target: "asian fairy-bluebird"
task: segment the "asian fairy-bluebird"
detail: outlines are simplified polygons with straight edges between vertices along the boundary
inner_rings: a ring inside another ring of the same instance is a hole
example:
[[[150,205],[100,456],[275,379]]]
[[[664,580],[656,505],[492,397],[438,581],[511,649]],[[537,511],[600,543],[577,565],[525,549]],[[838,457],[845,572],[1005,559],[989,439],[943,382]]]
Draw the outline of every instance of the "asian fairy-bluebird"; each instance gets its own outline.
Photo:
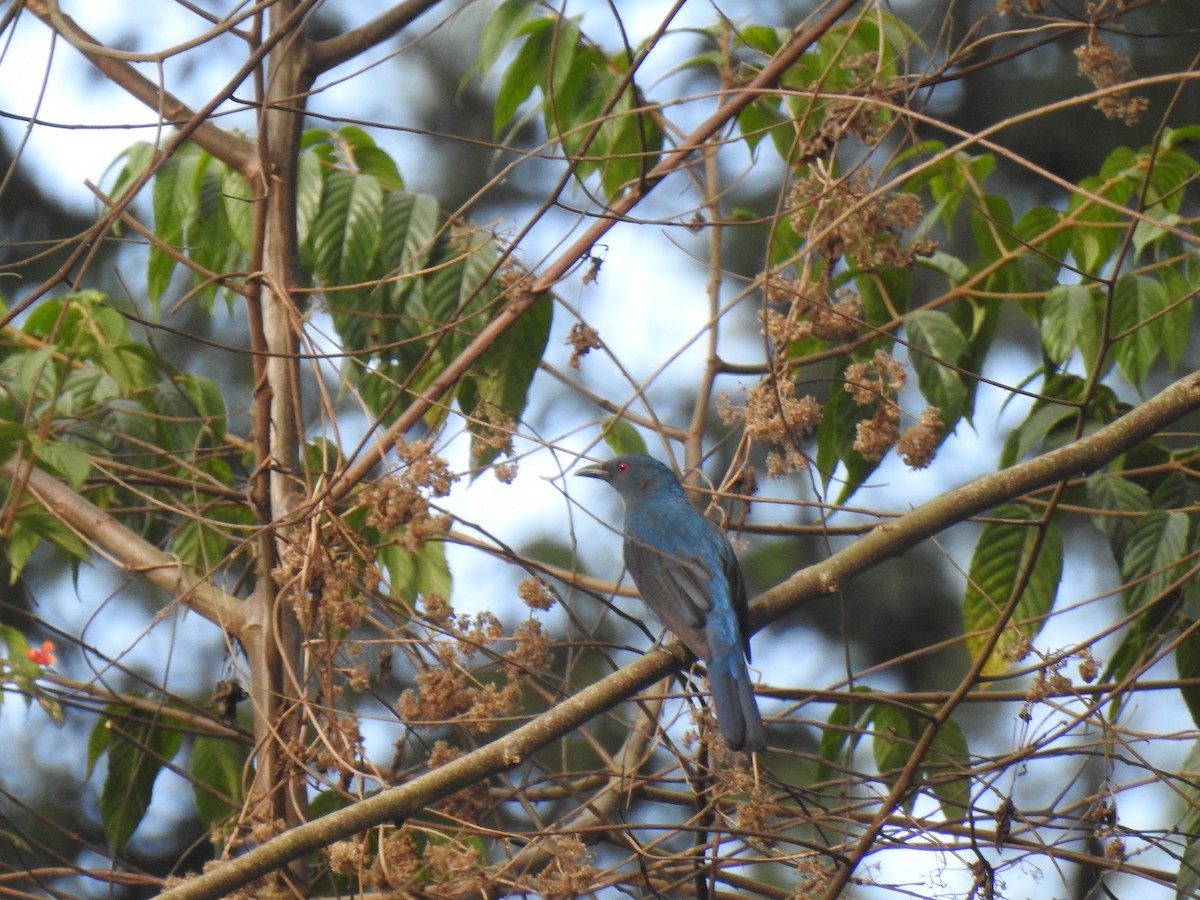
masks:
[[[720,733],[731,750],[765,751],[766,738],[746,664],[750,656],[747,597],[737,558],[724,532],[691,506],[678,479],[665,465],[647,455],[624,455],[577,471],[578,475],[605,480],[620,493],[625,505],[624,556],[626,565],[645,602],[661,621],[706,665]]]

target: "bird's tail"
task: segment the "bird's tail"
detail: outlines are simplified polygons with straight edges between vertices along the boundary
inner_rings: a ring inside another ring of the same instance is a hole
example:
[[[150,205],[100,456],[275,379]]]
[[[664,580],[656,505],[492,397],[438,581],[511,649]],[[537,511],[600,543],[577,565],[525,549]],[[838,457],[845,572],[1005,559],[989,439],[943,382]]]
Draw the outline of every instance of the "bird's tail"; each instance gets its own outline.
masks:
[[[763,752],[767,745],[765,730],[760,716],[741,645],[737,643],[715,642],[710,630],[709,640],[712,653],[707,665],[709,680],[715,706],[718,728],[726,744],[734,751],[744,749],[754,752]]]

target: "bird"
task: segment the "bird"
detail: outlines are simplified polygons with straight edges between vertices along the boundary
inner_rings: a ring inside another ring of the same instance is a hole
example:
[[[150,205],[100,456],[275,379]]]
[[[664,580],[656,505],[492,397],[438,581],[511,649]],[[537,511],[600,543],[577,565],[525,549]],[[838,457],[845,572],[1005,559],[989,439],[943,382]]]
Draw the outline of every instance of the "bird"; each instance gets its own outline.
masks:
[[[624,503],[624,562],[646,605],[705,664],[716,711],[719,732],[730,750],[765,751],[767,742],[747,666],[750,656],[748,608],[743,577],[734,551],[724,532],[692,506],[675,474],[665,465],[647,454],[629,454],[578,469],[576,475],[605,481],[617,491]]]

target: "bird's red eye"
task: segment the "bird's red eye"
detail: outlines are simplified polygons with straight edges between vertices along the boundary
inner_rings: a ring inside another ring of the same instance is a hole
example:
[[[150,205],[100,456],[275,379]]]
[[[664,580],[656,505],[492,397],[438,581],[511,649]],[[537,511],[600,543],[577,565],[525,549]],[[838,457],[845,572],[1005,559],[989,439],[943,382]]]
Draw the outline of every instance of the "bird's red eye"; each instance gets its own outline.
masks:
[[[627,471],[629,467],[628,462],[623,461],[617,464],[617,470],[621,472]]]

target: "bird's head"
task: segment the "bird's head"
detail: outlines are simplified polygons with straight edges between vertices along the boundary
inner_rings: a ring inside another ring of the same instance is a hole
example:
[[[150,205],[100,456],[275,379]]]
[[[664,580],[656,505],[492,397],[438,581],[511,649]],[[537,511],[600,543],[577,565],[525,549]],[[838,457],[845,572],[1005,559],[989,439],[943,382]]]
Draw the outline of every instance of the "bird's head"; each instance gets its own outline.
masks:
[[[596,478],[607,482],[625,498],[638,498],[664,490],[683,492],[678,479],[666,465],[647,455],[634,454],[619,456],[602,463],[585,467],[575,473],[580,476]]]

